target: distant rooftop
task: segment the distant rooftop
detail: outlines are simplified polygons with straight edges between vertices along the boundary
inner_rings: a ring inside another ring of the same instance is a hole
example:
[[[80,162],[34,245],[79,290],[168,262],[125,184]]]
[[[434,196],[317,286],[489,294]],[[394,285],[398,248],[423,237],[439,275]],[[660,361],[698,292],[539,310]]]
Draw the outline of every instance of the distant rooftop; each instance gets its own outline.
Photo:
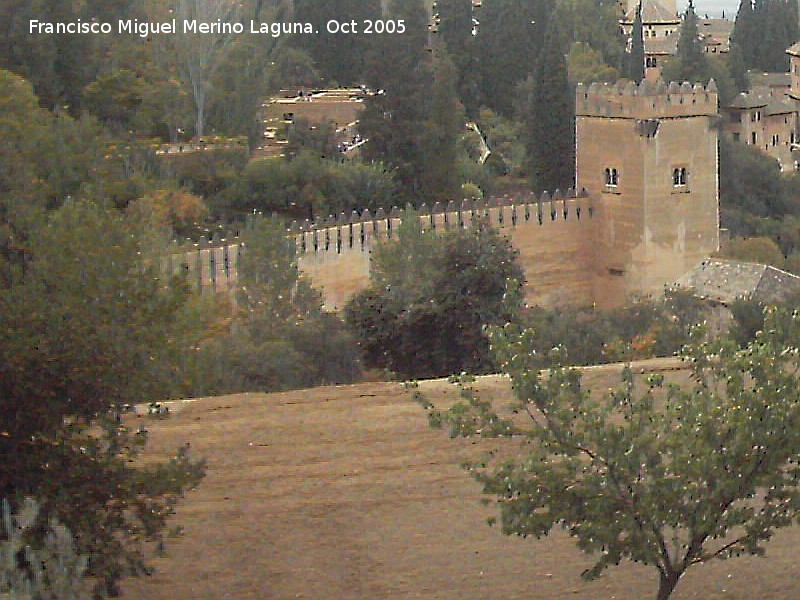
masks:
[[[791,75],[787,72],[760,72],[750,70],[747,74],[751,87],[789,88],[791,82]]]
[[[757,300],[763,302],[778,302],[789,294],[800,291],[800,277],[768,265],[719,259],[707,259],[684,275],[675,282],[676,287],[694,290],[696,295],[723,304],[728,305],[737,300]]]
[[[653,0],[643,0],[642,5],[642,23],[680,23],[680,18],[677,14],[673,13],[666,9],[660,4]],[[636,8],[633,8],[625,14],[625,21],[634,22],[636,15]]]
[[[734,98],[727,108],[742,109],[764,108],[766,115],[771,115],[786,114],[794,112],[794,107],[787,99],[786,95],[781,93],[776,93],[771,89],[767,87],[755,87],[747,92],[741,92]]]

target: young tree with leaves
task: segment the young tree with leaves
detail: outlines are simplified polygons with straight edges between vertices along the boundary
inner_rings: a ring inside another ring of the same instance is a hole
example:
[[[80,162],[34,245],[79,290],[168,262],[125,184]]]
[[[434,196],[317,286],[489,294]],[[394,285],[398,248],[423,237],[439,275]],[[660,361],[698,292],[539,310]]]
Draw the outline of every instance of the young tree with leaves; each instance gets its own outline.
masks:
[[[636,379],[629,368],[623,370],[623,387],[600,397],[583,389],[579,370],[558,368],[540,374],[541,361],[532,348],[535,331],[495,327],[490,336],[503,372],[510,375],[518,402],[515,410],[526,416],[526,423],[499,415],[490,403],[466,388],[461,401],[443,414],[426,402],[433,424],[448,423],[452,434],[523,440],[521,456],[467,467],[489,495],[497,496],[503,533],[522,536],[546,537],[556,526],[566,529],[583,551],[596,556],[594,565],[582,574],[589,579],[597,577],[608,567],[630,559],[658,570],[657,600],[668,599],[688,569],[712,560],[764,554],[764,544],[777,529],[792,525],[800,515],[800,398],[796,383],[800,362],[794,342],[800,335],[800,315],[777,309],[768,315],[764,329],[742,350],[734,340],[697,341],[683,350],[693,378],[688,386],[669,385],[661,374]]]

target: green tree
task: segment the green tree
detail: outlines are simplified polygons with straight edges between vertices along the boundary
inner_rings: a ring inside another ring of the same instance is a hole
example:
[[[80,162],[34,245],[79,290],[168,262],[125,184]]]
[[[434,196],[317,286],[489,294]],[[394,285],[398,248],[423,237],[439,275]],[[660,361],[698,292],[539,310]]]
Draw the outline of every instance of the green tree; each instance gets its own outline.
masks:
[[[516,85],[532,73],[543,49],[548,18],[552,10],[552,5],[538,0],[526,2],[515,0],[497,0],[483,4],[478,15],[480,23],[475,40],[476,66],[479,76],[478,88],[480,104],[490,108],[504,117],[512,117],[514,93]]]
[[[645,58],[642,15],[642,5],[640,1],[637,6],[636,13],[632,28],[631,43],[630,53],[627,57],[628,65],[627,74],[628,78],[637,83],[641,82],[644,78],[645,74]]]
[[[467,230],[456,229],[443,232],[423,231],[417,214],[406,213],[398,237],[376,248],[373,253],[372,281],[368,289],[355,296],[345,309],[346,320],[359,340],[366,366],[388,369],[404,377],[441,376],[466,370],[484,372],[493,367],[483,326],[506,323],[520,307],[522,300],[521,283],[523,274],[510,243],[485,224],[477,224]]]
[[[800,332],[800,316],[776,310],[754,342],[742,349],[730,338],[693,344],[683,351],[692,371],[691,385],[666,384],[662,374],[636,379],[629,368],[623,370],[622,387],[601,397],[582,388],[580,371],[558,368],[541,377],[539,357],[532,350],[533,331],[494,328],[491,338],[503,371],[510,375],[518,403],[514,410],[530,418],[528,424],[499,415],[488,402],[466,388],[462,400],[443,415],[426,402],[433,424],[447,423],[453,435],[522,439],[523,455],[510,458],[507,452],[493,455],[503,457],[467,466],[487,494],[497,497],[503,533],[541,538],[558,526],[565,529],[583,551],[593,555],[596,563],[582,574],[589,579],[599,576],[607,567],[628,560],[648,565],[658,571],[657,600],[667,600],[688,568],[714,560],[749,554],[760,555],[776,529],[792,525],[800,514],[800,396],[794,383],[799,365],[793,343]]]
[[[434,78],[429,113],[422,128],[420,143],[424,149],[424,168],[421,174],[422,194],[424,198],[455,198],[460,184],[456,167],[457,157],[457,144],[464,129],[465,119],[458,101],[457,89],[458,77],[456,67],[444,48],[436,49],[434,60]]]
[[[0,70],[0,136],[3,140],[3,147],[0,153],[0,285],[11,277],[10,266],[21,264],[22,256],[27,252],[26,239],[29,231],[48,210],[60,206],[68,196],[80,194],[82,187],[91,182],[102,159],[99,131],[94,124],[84,121],[77,121],[66,115],[56,117],[48,110],[39,108],[37,99],[27,81],[7,71]]]
[[[323,310],[320,296],[301,275],[297,266],[295,239],[286,235],[286,228],[279,219],[260,218],[243,234],[244,248],[238,265],[239,284],[236,290],[236,312],[223,333],[200,343],[191,370],[189,392],[194,395],[208,395],[252,391],[273,391],[327,384],[352,382],[360,373],[355,342],[347,333],[340,318]]]
[[[711,76],[710,67],[703,48],[703,44],[698,31],[697,17],[691,0],[684,14],[677,46],[676,55],[672,58],[664,69],[664,76],[665,80],[682,82],[683,81],[707,83]]]
[[[186,332],[179,317],[188,297],[183,287],[164,280],[149,264],[153,256],[137,242],[137,235],[149,226],[86,202],[72,202],[46,216],[30,233],[25,268],[0,295],[0,400],[0,497],[15,498],[34,494],[44,503],[41,508],[45,517],[55,516],[75,534],[79,553],[93,556],[88,573],[96,578],[95,595],[115,594],[120,577],[148,571],[144,550],[146,541],[158,541],[166,534],[166,523],[180,497],[200,481],[204,468],[202,462],[191,461],[185,448],[168,462],[138,468],[132,465],[146,443],[146,432],[135,433],[115,418],[125,405],[162,396],[171,388]]]
[[[788,70],[788,57],[784,50],[796,42],[799,34],[798,23],[797,4],[789,0],[741,0],[731,40],[741,53],[743,62],[746,68],[764,71],[782,72]]]
[[[570,85],[581,83],[590,84],[594,82],[603,82],[614,83],[619,77],[619,71],[603,62],[601,54],[584,42],[574,42],[570,48],[567,58],[568,77]]]
[[[295,13],[300,16],[304,22],[311,22],[318,34],[294,36],[292,44],[308,52],[314,60],[325,85],[332,86],[350,86],[363,82],[366,66],[364,62],[367,55],[371,37],[375,34],[367,34],[362,31],[350,34],[328,33],[327,25],[331,20],[339,23],[355,21],[361,26],[365,20],[374,21],[381,18],[381,0],[342,0],[330,1],[308,0],[295,0]],[[313,82],[302,82],[307,85]]]
[[[546,190],[567,189],[574,184],[574,102],[572,90],[568,81],[567,66],[557,22],[553,21],[548,29],[543,49],[534,74],[527,79],[517,92],[522,98],[519,104],[520,118],[524,124],[524,137],[529,159],[529,175],[533,189],[540,192]]]

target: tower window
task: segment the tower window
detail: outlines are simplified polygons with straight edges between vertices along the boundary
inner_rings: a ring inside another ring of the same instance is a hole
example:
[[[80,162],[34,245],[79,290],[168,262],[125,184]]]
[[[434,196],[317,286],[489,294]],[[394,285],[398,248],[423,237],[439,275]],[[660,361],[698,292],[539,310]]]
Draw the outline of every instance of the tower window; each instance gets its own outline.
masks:
[[[687,169],[684,167],[677,167],[673,169],[673,186],[678,187],[685,187],[687,184]]]
[[[606,168],[604,171],[604,182],[607,187],[618,187],[618,170],[615,168]]]
[[[755,132],[751,132],[751,137],[752,143],[754,146],[757,142],[757,133]]]

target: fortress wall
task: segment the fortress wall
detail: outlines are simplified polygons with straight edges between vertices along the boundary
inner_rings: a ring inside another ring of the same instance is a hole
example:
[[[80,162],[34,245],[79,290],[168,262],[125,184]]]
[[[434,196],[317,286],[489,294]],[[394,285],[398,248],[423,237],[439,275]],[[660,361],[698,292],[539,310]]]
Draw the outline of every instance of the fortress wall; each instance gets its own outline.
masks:
[[[419,211],[423,227],[439,231],[468,226],[478,219],[485,219],[509,238],[520,254],[520,262],[526,274],[526,298],[529,303],[550,306],[561,302],[584,304],[593,302],[593,283],[591,266],[593,261],[594,227],[589,197],[575,197],[570,191],[569,198],[558,197],[552,199],[546,194],[539,198],[531,196],[518,199],[500,198],[486,202],[436,203],[430,210],[424,206]],[[352,295],[369,286],[370,252],[376,244],[396,237],[401,220],[396,208],[389,217],[379,210],[373,219],[367,211],[355,221],[341,214],[335,223],[330,218],[326,224],[305,223],[298,237],[299,267],[323,293],[327,308],[341,310]]]

